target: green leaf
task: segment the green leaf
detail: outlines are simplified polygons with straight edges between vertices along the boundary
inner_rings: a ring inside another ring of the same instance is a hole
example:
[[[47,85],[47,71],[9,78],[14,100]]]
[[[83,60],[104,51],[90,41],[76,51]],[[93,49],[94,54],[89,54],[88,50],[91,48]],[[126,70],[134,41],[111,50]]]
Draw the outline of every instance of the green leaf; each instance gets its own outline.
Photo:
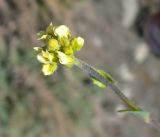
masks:
[[[111,75],[102,70],[97,70],[100,75],[101,75],[110,82],[110,83],[115,84],[116,82]]]
[[[116,82],[112,77],[111,75],[102,70],[97,70],[99,69],[95,70],[108,81],[113,84],[117,83]],[[100,87],[100,88],[104,88],[107,86],[98,80],[94,78],[92,78],[92,80],[93,84],[94,84]]]
[[[101,88],[106,88],[106,85],[105,85],[101,82],[93,78],[91,78],[92,81],[94,85],[95,85]]]
[[[125,113],[132,114],[141,118],[145,121],[143,122],[150,123],[150,113],[142,110],[121,110],[117,112]]]

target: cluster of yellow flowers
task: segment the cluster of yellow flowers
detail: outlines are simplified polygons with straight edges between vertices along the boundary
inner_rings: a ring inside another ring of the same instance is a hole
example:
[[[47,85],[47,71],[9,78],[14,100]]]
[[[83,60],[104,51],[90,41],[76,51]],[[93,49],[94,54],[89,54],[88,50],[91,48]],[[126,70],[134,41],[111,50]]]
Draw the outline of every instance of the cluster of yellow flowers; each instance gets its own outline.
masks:
[[[40,31],[38,34],[38,40],[39,40],[43,41],[44,45],[43,47],[34,47],[34,49],[37,53],[37,57],[38,61],[42,63],[42,71],[44,74],[45,75],[50,75],[54,73],[58,67],[59,64],[62,64],[69,67],[73,66],[75,64],[75,60],[74,53],[82,48],[84,44],[84,39],[81,37],[75,37],[77,38],[72,37],[70,31],[68,27],[64,25],[57,26],[53,26],[53,25],[51,22],[50,24],[46,29],[45,31]]]

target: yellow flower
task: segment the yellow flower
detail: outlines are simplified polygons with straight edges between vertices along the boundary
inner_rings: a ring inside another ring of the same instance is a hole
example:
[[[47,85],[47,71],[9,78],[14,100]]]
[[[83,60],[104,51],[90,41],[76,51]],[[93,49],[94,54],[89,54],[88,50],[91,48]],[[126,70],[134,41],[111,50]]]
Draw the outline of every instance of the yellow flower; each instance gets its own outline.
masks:
[[[55,35],[56,35],[61,38],[62,37],[68,37],[70,34],[69,28],[68,27],[64,25],[62,25],[58,26],[55,30]]]
[[[57,63],[54,63],[50,64],[44,64],[42,68],[42,71],[44,75],[50,75],[54,73],[56,71],[57,67]]]
[[[57,52],[58,54],[59,61],[60,63],[69,67],[73,66],[74,62],[74,57],[72,56],[67,55],[62,52]]]
[[[42,63],[46,64],[47,63],[51,63],[53,60],[54,59],[54,55],[48,52],[49,51],[45,51],[41,50],[43,51],[37,55],[37,60],[38,60]]]
[[[70,31],[68,27],[64,25],[57,26],[57,27],[50,23],[50,24],[46,29],[45,31],[40,31],[38,34],[38,40],[41,40],[44,44],[45,45],[41,48],[42,47],[34,47],[34,51],[35,50],[37,54],[37,58],[40,63],[42,63],[42,71],[44,74],[45,75],[50,75],[54,73],[57,68],[58,65],[61,64],[66,66],[69,67],[73,66],[75,64],[75,60],[74,53],[82,48],[84,44],[84,39],[81,37],[77,37],[75,38],[71,36]]]
[[[78,51],[81,50],[82,46],[83,48],[84,43],[84,39],[81,37],[76,37],[78,38],[74,38],[72,41],[72,47],[74,51]]]
[[[50,39],[48,42],[48,50],[50,51],[54,51],[59,49],[60,47],[60,45],[59,45],[57,40],[55,39]]]

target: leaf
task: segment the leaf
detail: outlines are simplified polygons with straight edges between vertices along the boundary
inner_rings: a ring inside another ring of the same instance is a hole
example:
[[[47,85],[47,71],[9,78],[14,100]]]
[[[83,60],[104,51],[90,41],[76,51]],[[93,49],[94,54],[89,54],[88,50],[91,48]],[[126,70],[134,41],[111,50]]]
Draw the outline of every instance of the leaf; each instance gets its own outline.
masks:
[[[99,74],[103,76],[106,80],[108,80],[110,83],[115,84],[116,82],[111,75],[102,70],[97,70]]]
[[[132,114],[141,118],[145,121],[143,122],[150,123],[150,113],[142,110],[121,110],[117,112],[124,113]]]
[[[93,78],[91,78],[92,81],[94,85],[95,85],[101,88],[106,88],[106,85],[99,81]]]
[[[116,82],[112,77],[111,75],[102,70],[97,69],[96,71],[108,81],[113,84],[117,83]],[[92,80],[93,84],[94,84],[100,87],[100,88],[104,88],[107,86],[100,81],[95,78],[92,78]]]

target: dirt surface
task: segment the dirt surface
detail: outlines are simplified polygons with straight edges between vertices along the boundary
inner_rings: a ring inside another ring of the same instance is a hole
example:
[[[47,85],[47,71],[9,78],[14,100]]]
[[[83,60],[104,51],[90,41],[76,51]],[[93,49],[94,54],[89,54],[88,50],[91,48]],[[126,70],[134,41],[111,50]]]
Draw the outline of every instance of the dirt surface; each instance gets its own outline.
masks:
[[[139,104],[143,108],[151,113],[156,119],[160,121],[159,101],[160,91],[160,66],[159,59],[150,53],[148,46],[143,37],[136,30],[135,22],[142,8],[147,7],[149,12],[147,15],[151,14],[159,10],[159,0],[148,1],[139,0],[88,0],[44,0],[27,0],[0,0],[0,61],[1,65],[0,70],[0,101],[0,137],[37,137],[82,137],[134,137],[138,136],[151,137],[159,137],[159,133],[154,130],[140,120],[130,115],[120,115],[115,112],[124,107],[122,103],[112,91],[108,88],[104,90],[95,87],[87,81],[88,77],[77,69],[69,70],[61,68],[54,76],[47,78],[42,75],[40,71],[40,67],[35,58],[32,52],[32,47],[39,44],[36,39],[36,33],[47,26],[51,21],[55,24],[67,24],[75,35],[81,35],[85,40],[85,46],[77,56],[95,67],[105,70],[114,76],[122,90],[129,97]],[[90,104],[86,106],[85,102]]]

